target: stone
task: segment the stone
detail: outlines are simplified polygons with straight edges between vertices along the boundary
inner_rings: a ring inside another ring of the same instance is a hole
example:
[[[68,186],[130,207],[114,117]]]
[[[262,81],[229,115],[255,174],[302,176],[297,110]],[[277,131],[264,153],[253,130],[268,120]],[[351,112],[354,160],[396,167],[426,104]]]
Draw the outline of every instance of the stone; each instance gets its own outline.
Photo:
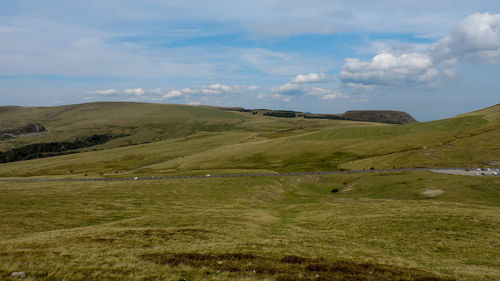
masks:
[[[11,273],[11,277],[18,278],[24,278],[26,277],[26,273],[22,271],[18,272],[13,272]]]

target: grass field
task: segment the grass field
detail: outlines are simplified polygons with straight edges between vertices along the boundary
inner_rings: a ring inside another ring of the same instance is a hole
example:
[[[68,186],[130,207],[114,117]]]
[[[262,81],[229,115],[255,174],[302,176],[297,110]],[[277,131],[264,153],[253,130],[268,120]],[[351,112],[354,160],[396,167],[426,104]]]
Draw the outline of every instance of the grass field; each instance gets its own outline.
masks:
[[[124,173],[141,175],[153,173],[159,175],[174,173],[187,173],[195,171],[242,169],[285,171],[309,171],[345,169],[356,170],[375,168],[448,167],[480,166],[491,161],[500,161],[500,106],[453,118],[429,122],[397,125],[331,120],[312,120],[301,118],[279,118],[256,116],[249,113],[231,112],[207,108],[186,106],[138,104],[136,109],[131,103],[117,104],[107,104],[112,110],[103,110],[104,103],[79,105],[77,112],[65,111],[57,116],[70,112],[90,116],[56,121],[68,120],[75,124],[67,128],[54,125],[54,132],[38,138],[18,138],[2,142],[4,146],[30,142],[42,142],[52,138],[68,138],[73,132],[93,131],[87,128],[92,125],[101,130],[110,124],[119,128],[110,133],[130,133],[129,137],[115,139],[106,144],[84,149],[89,152],[51,158],[5,164],[0,166],[0,176],[88,175],[101,176],[120,175]],[[131,117],[142,111],[148,112],[136,120]],[[125,128],[135,121],[137,128],[131,131]],[[121,114],[112,121],[115,106]],[[84,120],[99,120],[101,125]],[[33,110],[25,109],[35,116]]]
[[[183,277],[187,280],[274,280],[335,280],[332,276],[366,280],[427,280],[431,277],[470,280],[497,280],[500,276],[500,261],[498,251],[500,247],[500,195],[499,180],[495,178],[456,176],[427,173],[400,174],[315,176],[280,178],[202,179],[107,183],[2,183],[0,198],[0,272],[26,271],[32,280],[179,280]],[[445,193],[432,197],[422,194],[428,189],[440,189]]]
[[[46,182],[0,183],[0,279],[10,280],[10,272],[23,271],[28,274],[27,280],[500,280],[500,178],[447,175],[428,172],[395,173],[245,178],[218,178],[107,182]],[[477,166],[500,160],[500,105],[445,120],[403,125],[392,125],[332,120],[284,119],[202,107],[124,103],[96,103],[52,108],[21,108],[0,111],[0,125],[7,129],[33,122],[40,122],[51,131],[44,136],[16,138],[0,142],[0,150],[31,143],[65,139],[69,140],[94,133],[131,134],[75,154],[0,164],[0,177],[44,178],[157,176],[175,174],[236,173],[415,167]]]

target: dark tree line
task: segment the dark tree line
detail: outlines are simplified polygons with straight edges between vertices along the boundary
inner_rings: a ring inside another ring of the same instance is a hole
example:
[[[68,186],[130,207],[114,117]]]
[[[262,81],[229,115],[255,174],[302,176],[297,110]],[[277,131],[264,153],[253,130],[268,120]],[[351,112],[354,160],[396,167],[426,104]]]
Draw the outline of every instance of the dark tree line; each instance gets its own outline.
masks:
[[[4,152],[0,152],[0,163],[14,162],[17,161],[56,156],[70,153],[75,150],[105,143],[110,140],[122,136],[115,136],[104,134],[100,135],[94,135],[84,138],[74,140],[76,141],[52,142],[31,144],[17,148],[12,149]]]
[[[341,120],[349,120],[341,116],[335,115],[326,115],[328,114],[320,115],[322,114],[314,115],[307,114],[303,117],[305,118],[316,119],[324,119]]]
[[[280,117],[287,118],[291,118],[296,117],[296,113],[292,111],[269,111],[271,112],[266,112],[262,114],[265,116]]]

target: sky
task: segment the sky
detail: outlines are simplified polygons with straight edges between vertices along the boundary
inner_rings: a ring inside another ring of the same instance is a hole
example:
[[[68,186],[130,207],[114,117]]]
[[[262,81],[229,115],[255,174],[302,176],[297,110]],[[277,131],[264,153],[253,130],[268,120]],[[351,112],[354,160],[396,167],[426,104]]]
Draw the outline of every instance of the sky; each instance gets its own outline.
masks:
[[[0,0],[0,105],[49,106],[100,101],[127,101],[297,110],[316,113],[341,113],[348,110],[378,109],[407,111],[421,122],[449,117],[500,103],[500,1],[413,0],[258,0],[248,1],[204,0],[163,1],[95,0]]]

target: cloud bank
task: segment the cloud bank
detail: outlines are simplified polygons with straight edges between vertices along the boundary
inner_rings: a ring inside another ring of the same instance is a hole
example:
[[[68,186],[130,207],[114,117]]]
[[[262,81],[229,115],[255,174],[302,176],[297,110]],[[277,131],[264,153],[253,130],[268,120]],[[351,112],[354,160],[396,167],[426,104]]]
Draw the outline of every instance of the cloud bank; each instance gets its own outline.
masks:
[[[456,75],[454,67],[459,63],[497,63],[500,59],[500,14],[476,13],[467,17],[455,27],[449,35],[425,48],[420,47],[421,52],[403,53],[396,53],[384,52],[376,55],[371,60],[365,61],[355,58],[347,58],[338,76],[342,82],[354,88],[370,90],[377,86],[395,86],[417,84],[428,86],[434,86],[444,77],[450,78]]]

